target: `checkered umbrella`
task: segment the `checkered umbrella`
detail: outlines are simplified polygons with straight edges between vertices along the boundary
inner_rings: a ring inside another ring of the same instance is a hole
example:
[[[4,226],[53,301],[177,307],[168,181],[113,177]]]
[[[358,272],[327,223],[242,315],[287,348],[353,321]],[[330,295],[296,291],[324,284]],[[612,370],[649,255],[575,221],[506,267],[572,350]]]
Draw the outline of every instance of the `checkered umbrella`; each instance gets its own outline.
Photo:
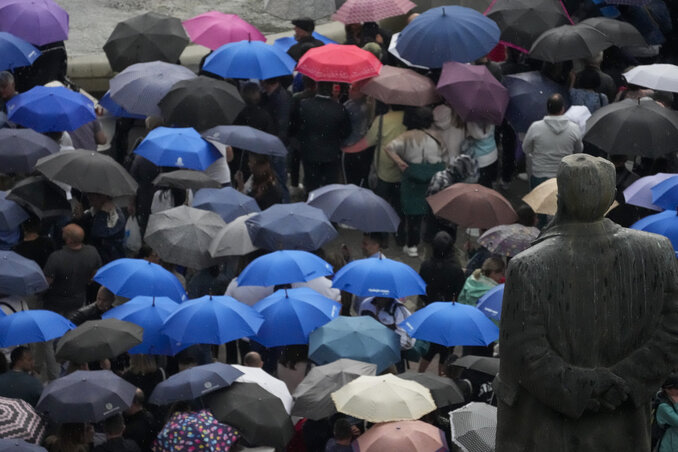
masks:
[[[463,407],[450,412],[450,418],[452,438],[453,442],[461,447],[464,452],[495,452],[495,442],[497,418],[497,409],[489,404],[477,402],[471,402]]]
[[[41,443],[45,434],[45,422],[29,404],[23,400],[0,397],[0,438],[13,439],[22,439],[32,443]]]

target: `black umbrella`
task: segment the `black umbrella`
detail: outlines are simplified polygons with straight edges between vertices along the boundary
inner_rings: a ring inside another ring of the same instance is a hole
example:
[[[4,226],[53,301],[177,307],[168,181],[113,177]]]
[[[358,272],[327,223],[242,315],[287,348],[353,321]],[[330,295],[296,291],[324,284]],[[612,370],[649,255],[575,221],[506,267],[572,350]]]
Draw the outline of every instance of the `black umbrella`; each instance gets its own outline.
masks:
[[[280,448],[284,448],[293,436],[294,428],[290,418],[285,409],[281,400],[255,383],[234,383],[228,389],[209,394],[206,398],[206,403],[208,407],[219,421],[236,427],[250,444]]]
[[[30,443],[20,439],[0,439],[0,452],[46,452],[48,450],[38,445],[39,444]]]
[[[562,3],[558,0],[497,0],[486,15],[497,23],[501,31],[501,40],[528,50],[537,38],[546,31],[559,26],[571,23],[563,7]]]
[[[189,41],[188,37],[179,19],[153,12],[149,12],[129,19],[117,24],[114,30],[103,47],[110,64],[114,71],[118,72],[135,63],[156,61],[157,60],[172,63],[176,63]]]
[[[80,363],[84,363],[109,358],[113,358],[123,353],[142,342],[143,336],[143,328],[133,323],[112,318],[87,321],[74,329],[69,331],[59,339],[56,349],[56,358],[63,360],[68,360]]]
[[[414,381],[429,389],[436,405],[438,408],[465,403],[464,395],[455,382],[449,378],[439,376],[429,373],[421,373],[412,371],[399,374],[398,377],[408,380]]]
[[[590,58],[596,55],[603,50],[613,45],[613,42],[604,34],[591,26],[584,24],[579,24],[575,25],[563,25],[552,29],[545,32],[536,39],[530,49],[529,56],[532,58],[553,63],[584,58]]]
[[[182,400],[192,400],[212,392],[222,389],[231,385],[231,384],[244,373],[230,365],[217,362],[190,368],[182,371],[170,377],[156,386],[149,398],[149,402],[156,405],[163,405]]]
[[[585,141],[612,155],[637,155],[652,158],[656,158],[678,150],[678,112],[661,106],[651,99],[644,99],[638,100],[628,99],[623,101],[610,104],[596,111],[587,121],[587,130],[584,136]]]
[[[595,28],[604,34],[618,47],[637,46],[646,46],[647,44],[641,33],[631,23],[604,17],[591,17],[579,23],[585,24]]]
[[[98,422],[114,414],[121,413],[131,405],[135,393],[136,387],[108,370],[98,371],[77,371],[53,381],[46,386],[36,406],[37,411],[46,413],[50,419],[56,423],[87,422]]]
[[[191,189],[196,191],[202,188],[220,188],[221,186],[218,182],[208,176],[203,172],[191,170],[176,170],[170,172],[162,173],[153,180],[153,184],[162,188],[168,188]]]
[[[20,129],[4,128],[0,130],[0,167],[3,173],[10,174],[14,173],[21,174],[31,174],[38,159],[59,151],[59,145],[52,139],[31,129]]]
[[[460,358],[453,362],[452,366],[463,368],[480,372],[494,376],[499,372],[499,358],[469,355],[468,355]]]
[[[41,219],[50,217],[67,216],[71,216],[71,205],[67,199],[64,191],[58,186],[43,176],[33,176],[24,179],[15,184],[13,188],[6,194],[6,199],[11,200],[15,202]]]
[[[194,78],[177,82],[163,98],[158,103],[165,123],[178,127],[192,127],[200,131],[219,125],[230,125],[245,105],[236,87],[227,82],[203,76]]]

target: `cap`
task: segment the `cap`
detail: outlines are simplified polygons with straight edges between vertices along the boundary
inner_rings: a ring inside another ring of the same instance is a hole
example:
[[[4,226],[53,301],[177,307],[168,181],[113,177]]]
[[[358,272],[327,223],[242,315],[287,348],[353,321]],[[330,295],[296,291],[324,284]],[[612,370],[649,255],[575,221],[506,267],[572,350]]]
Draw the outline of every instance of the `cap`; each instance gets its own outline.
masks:
[[[292,24],[300,28],[305,31],[310,33],[314,31],[315,26],[315,22],[311,18],[305,17],[304,18],[300,18],[292,20]]]

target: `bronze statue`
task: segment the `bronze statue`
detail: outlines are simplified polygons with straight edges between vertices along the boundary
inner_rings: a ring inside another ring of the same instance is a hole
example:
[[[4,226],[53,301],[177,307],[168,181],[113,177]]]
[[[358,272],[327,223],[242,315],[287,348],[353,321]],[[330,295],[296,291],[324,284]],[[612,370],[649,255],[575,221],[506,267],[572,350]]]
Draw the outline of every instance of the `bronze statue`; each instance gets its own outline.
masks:
[[[499,402],[496,452],[592,452],[615,451],[642,452],[650,450],[650,401],[664,379],[678,362],[678,271],[675,254],[668,238],[623,228],[602,217],[615,197],[615,168],[608,161],[581,153],[564,157],[558,171],[558,211],[553,222],[529,249],[512,259],[509,266],[502,310],[500,338],[501,350],[500,372],[494,383]]]

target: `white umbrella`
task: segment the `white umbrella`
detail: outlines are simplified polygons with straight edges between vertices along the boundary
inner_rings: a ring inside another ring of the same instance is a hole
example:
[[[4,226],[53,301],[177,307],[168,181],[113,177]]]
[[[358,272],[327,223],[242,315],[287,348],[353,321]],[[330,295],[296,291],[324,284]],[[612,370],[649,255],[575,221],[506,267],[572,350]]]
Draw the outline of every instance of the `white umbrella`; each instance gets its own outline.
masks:
[[[627,81],[629,83],[653,89],[678,93],[678,66],[671,64],[653,64],[651,65],[640,65],[623,74]]]
[[[235,382],[250,383],[255,383],[281,400],[288,414],[290,414],[293,403],[293,399],[286,385],[283,381],[271,376],[261,368],[257,368],[238,365],[232,365],[236,368],[244,373]]]
[[[453,442],[461,447],[464,452],[494,452],[497,420],[497,408],[485,403],[476,402],[472,402],[462,407],[449,413],[450,419],[452,438]]]
[[[209,247],[209,252],[212,257],[234,256],[238,256],[247,254],[258,249],[253,244],[246,226],[245,221],[258,213],[250,213],[239,217],[227,224],[221,231],[216,234]]]

